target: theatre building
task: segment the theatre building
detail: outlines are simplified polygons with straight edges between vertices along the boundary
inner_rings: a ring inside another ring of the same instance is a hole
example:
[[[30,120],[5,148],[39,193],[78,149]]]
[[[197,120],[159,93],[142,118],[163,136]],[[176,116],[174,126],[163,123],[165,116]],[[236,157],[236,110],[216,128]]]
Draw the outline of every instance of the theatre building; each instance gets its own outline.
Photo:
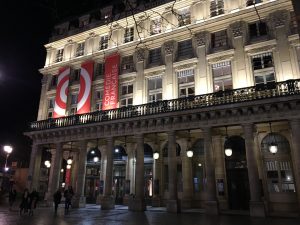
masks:
[[[299,215],[300,207],[300,45],[296,19],[291,0],[195,0],[173,1],[166,0],[138,2],[132,0],[126,5],[106,6],[57,25],[49,42],[45,47],[47,51],[45,66],[40,71],[43,75],[37,121],[31,122],[26,134],[33,141],[27,186],[45,192],[45,199],[51,203],[53,194],[59,187],[73,186],[75,193],[73,206],[84,207],[86,203],[100,204],[101,209],[112,209],[117,204],[127,205],[131,211],[142,211],[150,207],[166,207],[167,212],[179,212],[186,209],[198,208],[209,214],[237,212],[248,213],[252,216]]]

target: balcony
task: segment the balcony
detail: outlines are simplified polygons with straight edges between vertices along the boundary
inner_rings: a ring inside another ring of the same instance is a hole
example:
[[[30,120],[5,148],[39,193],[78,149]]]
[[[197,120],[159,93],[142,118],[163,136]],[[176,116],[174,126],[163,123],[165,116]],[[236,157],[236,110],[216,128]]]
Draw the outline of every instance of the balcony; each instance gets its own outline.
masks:
[[[190,110],[200,109],[213,110],[213,107],[225,105],[231,105],[231,107],[239,103],[252,102],[252,104],[255,102],[266,99],[277,99],[282,101],[283,97],[299,95],[300,93],[300,79],[295,80],[287,80],[287,81],[263,85],[254,86],[250,87],[224,91],[178,99],[160,101],[146,104],[119,108],[111,110],[93,112],[85,114],[68,116],[54,119],[49,119],[40,121],[30,122],[29,131],[37,131],[60,128],[100,123],[104,122],[135,118],[146,116],[153,116],[165,113],[170,113],[183,111],[187,112]]]

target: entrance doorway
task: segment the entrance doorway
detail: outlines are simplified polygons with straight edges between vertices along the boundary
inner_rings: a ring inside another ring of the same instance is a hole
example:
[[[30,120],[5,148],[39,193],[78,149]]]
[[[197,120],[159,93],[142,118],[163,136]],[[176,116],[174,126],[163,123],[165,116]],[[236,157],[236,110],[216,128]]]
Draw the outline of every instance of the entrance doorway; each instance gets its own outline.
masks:
[[[234,210],[249,210],[250,192],[248,174],[246,159],[245,141],[242,137],[238,136],[232,136],[227,139],[224,145],[228,146],[229,145],[232,149],[232,155],[228,157],[225,155],[226,174],[228,190],[228,195],[229,209]]]

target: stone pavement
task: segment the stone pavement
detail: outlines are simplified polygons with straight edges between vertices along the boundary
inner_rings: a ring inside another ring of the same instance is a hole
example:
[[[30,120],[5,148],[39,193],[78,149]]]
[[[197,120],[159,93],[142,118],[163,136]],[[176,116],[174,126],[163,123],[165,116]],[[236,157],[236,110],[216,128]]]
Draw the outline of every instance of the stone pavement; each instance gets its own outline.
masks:
[[[64,210],[61,205],[59,209],[58,215],[55,216],[52,208],[41,207],[36,209],[33,216],[24,215],[20,216],[16,205],[15,209],[11,212],[6,208],[8,207],[0,206],[0,225],[300,225],[300,218],[268,218],[264,219],[258,218],[251,218],[248,216],[225,215],[217,216],[207,216],[197,210],[193,210],[179,214],[172,214],[165,212],[164,208],[158,208],[154,209],[148,208],[148,211],[142,212],[130,212],[124,207],[118,206],[113,210],[100,211],[100,206],[89,205],[85,208],[77,209],[72,209],[68,215],[64,215]]]

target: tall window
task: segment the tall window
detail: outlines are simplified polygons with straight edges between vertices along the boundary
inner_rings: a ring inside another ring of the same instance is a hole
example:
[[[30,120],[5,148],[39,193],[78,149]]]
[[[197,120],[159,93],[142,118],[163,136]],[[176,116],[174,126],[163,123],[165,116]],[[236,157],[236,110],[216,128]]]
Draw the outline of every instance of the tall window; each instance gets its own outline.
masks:
[[[126,73],[133,72],[134,67],[133,60],[133,56],[126,56],[122,58],[121,68],[121,72],[122,74]]]
[[[121,87],[121,92],[120,107],[122,107],[131,106],[133,103],[133,84],[123,84]]]
[[[227,46],[227,34],[226,30],[221,30],[223,31],[219,31],[211,34],[211,44],[213,49],[215,49],[222,48],[222,49]]]
[[[78,57],[84,55],[84,53],[85,43],[83,42],[79,43],[78,43],[76,51],[76,57]]]
[[[80,77],[81,69],[74,69],[72,75],[72,82],[74,83],[78,83],[80,81]]]
[[[262,0],[246,0],[246,6],[249,6],[257,4],[262,2]]]
[[[56,58],[55,62],[60,62],[64,59],[63,58],[64,49],[58,49],[56,54]]]
[[[70,115],[75,115],[77,112],[77,108],[78,94],[72,94],[71,97],[71,104],[70,111]]]
[[[250,39],[262,37],[267,35],[267,27],[266,23],[261,21],[257,21],[257,22],[250,24],[249,25],[249,31]]]
[[[50,87],[49,88],[51,89],[56,88],[57,84],[58,75],[57,77],[57,75],[53,75],[51,78]]]
[[[99,49],[102,50],[109,48],[108,47],[108,35],[105,35],[100,37]]]
[[[124,43],[127,43],[133,41],[134,37],[134,27],[129,27],[131,28],[126,28],[125,30],[124,39]]]
[[[150,66],[152,64],[160,64],[161,60],[161,48],[157,48],[155,49],[151,49],[149,52],[149,62]]]
[[[193,57],[193,52],[192,41],[190,38],[189,40],[181,41],[183,42],[178,42],[178,58],[179,60],[188,58]]]
[[[95,66],[95,77],[96,79],[100,79],[103,78],[104,74],[104,64],[102,63],[96,63]]]
[[[261,145],[261,149],[263,154],[266,175],[269,192],[295,192],[294,178],[290,155],[290,146],[288,140],[283,136],[277,133],[273,133],[267,135],[262,141]],[[269,152],[269,144],[275,139],[278,146],[278,151],[275,156]]]
[[[211,18],[212,17],[217,16],[223,14],[224,14],[224,1],[222,0],[211,0],[210,7]]]
[[[275,82],[275,72],[272,54],[271,52],[267,52],[269,53],[265,53],[252,56],[252,66],[254,74],[255,84],[257,85],[261,84],[261,85]]]
[[[181,26],[187,25],[191,23],[191,17],[190,8],[185,8],[183,9],[178,11],[178,25]]]
[[[55,99],[54,98],[50,98],[48,101],[48,118],[52,118],[53,116],[53,112],[55,103]]]
[[[150,78],[148,80],[148,102],[154,102],[162,100],[162,80],[161,76],[156,77]]]
[[[162,23],[161,18],[157,18],[153,20],[151,20],[150,30],[150,34],[153,35],[158,34],[162,32]]]
[[[291,11],[290,14],[291,15],[290,26],[291,34],[296,34],[298,30],[298,27],[297,18],[294,11]]]
[[[195,92],[194,83],[194,69],[189,69],[185,70],[182,70],[177,72],[178,81],[179,87],[179,97],[181,98],[183,97],[194,96]]]
[[[232,89],[232,76],[231,65],[230,61],[226,61],[228,62],[224,62],[213,64],[212,67],[212,72],[214,88],[214,91],[221,91],[228,90]]]
[[[298,46],[297,48],[296,46],[297,55],[299,68],[300,70],[300,46]]]
[[[94,107],[95,111],[102,110],[102,104],[103,94],[103,90],[97,90],[95,93],[95,97],[94,95],[95,101],[95,105]]]

